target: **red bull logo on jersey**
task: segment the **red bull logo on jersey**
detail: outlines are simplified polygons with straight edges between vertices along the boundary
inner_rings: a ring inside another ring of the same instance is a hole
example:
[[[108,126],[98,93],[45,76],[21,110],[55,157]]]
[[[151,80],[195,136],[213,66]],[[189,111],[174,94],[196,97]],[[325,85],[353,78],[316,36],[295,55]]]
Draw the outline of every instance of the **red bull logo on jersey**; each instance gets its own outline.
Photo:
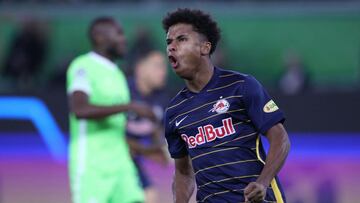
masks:
[[[193,148],[197,146],[197,145],[201,145],[205,143],[214,141],[217,138],[221,139],[222,138],[226,137],[235,133],[236,132],[234,126],[232,122],[232,118],[227,118],[222,120],[222,126],[216,128],[212,125],[211,124],[203,126],[198,127],[198,133],[194,136],[189,136],[185,134],[181,135],[182,139],[187,143],[189,148]]]
[[[215,112],[219,114],[227,112],[230,106],[229,102],[225,99],[221,99],[220,97],[220,100],[219,100],[214,104],[212,110],[211,108],[210,112]]]

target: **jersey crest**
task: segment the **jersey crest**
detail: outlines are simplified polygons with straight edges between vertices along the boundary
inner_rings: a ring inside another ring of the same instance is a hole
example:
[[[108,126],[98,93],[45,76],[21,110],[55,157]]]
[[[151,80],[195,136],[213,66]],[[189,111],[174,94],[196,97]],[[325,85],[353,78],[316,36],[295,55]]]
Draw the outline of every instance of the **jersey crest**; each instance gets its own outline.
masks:
[[[230,107],[230,106],[229,102],[225,99],[222,99],[222,97],[220,97],[220,100],[219,100],[214,104],[212,110],[211,108],[210,112],[215,112],[219,114],[221,114],[227,112]]]

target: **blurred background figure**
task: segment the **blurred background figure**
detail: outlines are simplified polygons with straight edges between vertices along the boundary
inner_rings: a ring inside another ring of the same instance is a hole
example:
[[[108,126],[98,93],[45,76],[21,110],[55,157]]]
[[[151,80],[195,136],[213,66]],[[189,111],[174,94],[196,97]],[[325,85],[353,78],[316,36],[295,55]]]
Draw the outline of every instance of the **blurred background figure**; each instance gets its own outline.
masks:
[[[67,91],[69,96],[70,114],[70,124],[69,169],[73,201],[77,203],[87,203],[91,202],[102,203],[126,203],[143,202],[143,192],[140,187],[138,174],[131,158],[129,148],[126,141],[126,112],[132,111],[141,116],[155,120],[155,116],[151,108],[145,105],[130,103],[130,95],[126,79],[121,69],[115,64],[116,60],[123,57],[125,53],[126,42],[123,29],[113,17],[99,17],[90,24],[88,32],[92,47],[92,51],[76,58],[71,64],[67,73]]]
[[[227,48],[226,50],[225,43],[222,41],[220,41],[216,48],[216,49],[212,55],[211,54],[211,59],[214,65],[215,66],[220,68],[224,68],[229,67],[227,56],[228,56],[228,53],[226,53]]]
[[[302,60],[301,58],[296,52],[292,51],[289,51],[285,53],[284,58],[284,71],[280,79],[279,83],[279,87],[282,92],[286,94],[291,95],[297,94],[305,91],[309,89],[310,87],[310,79],[308,74],[307,73]]]
[[[43,65],[47,55],[49,43],[49,32],[47,24],[43,21],[32,17],[28,17],[30,18],[23,19],[20,25],[20,29],[16,32],[11,40],[9,51],[4,61],[2,71],[3,69],[3,76],[8,78],[15,82],[15,87],[22,89],[31,89],[36,78],[41,71]]]
[[[158,194],[151,179],[152,179],[151,175],[146,170],[144,164],[144,156],[140,154],[149,154],[145,151],[156,152],[148,155],[147,158],[151,159],[163,165],[167,163],[168,155],[164,148],[165,144],[164,140],[163,127],[162,123],[156,123],[147,118],[142,117],[134,113],[129,113],[128,116],[127,132],[129,145],[132,149],[132,155],[140,176],[142,186],[145,192],[145,199],[146,203],[155,203],[159,202],[158,198]],[[138,52],[137,56],[134,60],[134,76],[128,80],[131,94],[131,100],[134,102],[143,103],[152,106],[159,120],[163,120],[164,108],[169,99],[165,91],[165,88],[167,76],[167,65],[165,55],[159,51],[151,49],[142,49],[142,53]]]
[[[133,74],[134,69],[133,68],[140,57],[151,50],[155,47],[153,38],[152,33],[147,27],[143,26],[140,26],[135,29],[135,32],[132,45],[127,53],[126,60],[126,67],[125,67],[127,74]]]

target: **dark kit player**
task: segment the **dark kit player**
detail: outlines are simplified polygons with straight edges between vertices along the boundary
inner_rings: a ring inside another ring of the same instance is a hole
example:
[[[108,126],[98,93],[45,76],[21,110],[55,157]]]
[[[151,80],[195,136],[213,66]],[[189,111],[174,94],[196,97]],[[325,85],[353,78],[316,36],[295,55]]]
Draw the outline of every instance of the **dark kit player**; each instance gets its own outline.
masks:
[[[283,114],[261,85],[254,77],[236,72],[214,67],[209,57],[214,51],[220,36],[220,30],[210,16],[199,10],[180,9],[168,14],[163,20],[163,25],[167,35],[167,51],[170,62],[176,74],[184,80],[186,85],[173,99],[166,110],[165,126],[167,140],[171,156],[175,159],[175,173],[173,185],[174,201],[178,203],[188,202],[194,189],[194,179],[196,179],[197,187],[197,194],[196,198],[198,202],[276,202],[280,203],[285,202],[284,195],[276,175],[281,168],[287,156],[290,146],[288,135],[282,124],[284,120]],[[270,147],[267,157],[264,151],[261,140],[261,133],[269,140]]]

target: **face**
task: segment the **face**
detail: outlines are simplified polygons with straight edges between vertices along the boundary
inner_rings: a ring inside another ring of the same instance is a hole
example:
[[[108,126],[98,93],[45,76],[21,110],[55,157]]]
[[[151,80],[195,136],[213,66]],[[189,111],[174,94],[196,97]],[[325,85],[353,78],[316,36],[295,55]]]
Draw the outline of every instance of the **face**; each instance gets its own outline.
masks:
[[[170,63],[174,70],[176,74],[185,79],[191,79],[196,72],[201,62],[203,54],[202,51],[202,47],[205,40],[203,38],[200,34],[194,31],[192,25],[179,23],[174,25],[169,28],[167,35],[167,52]]]
[[[104,45],[106,50],[108,54],[114,58],[119,58],[123,57],[126,51],[126,42],[124,34],[122,29],[120,25],[116,24],[108,24],[106,27],[104,34]]]
[[[153,89],[159,89],[163,88],[166,82],[167,74],[167,66],[165,56],[160,52],[151,52],[145,59],[138,63],[137,68],[138,73],[137,73],[141,80],[145,81],[147,85]]]

